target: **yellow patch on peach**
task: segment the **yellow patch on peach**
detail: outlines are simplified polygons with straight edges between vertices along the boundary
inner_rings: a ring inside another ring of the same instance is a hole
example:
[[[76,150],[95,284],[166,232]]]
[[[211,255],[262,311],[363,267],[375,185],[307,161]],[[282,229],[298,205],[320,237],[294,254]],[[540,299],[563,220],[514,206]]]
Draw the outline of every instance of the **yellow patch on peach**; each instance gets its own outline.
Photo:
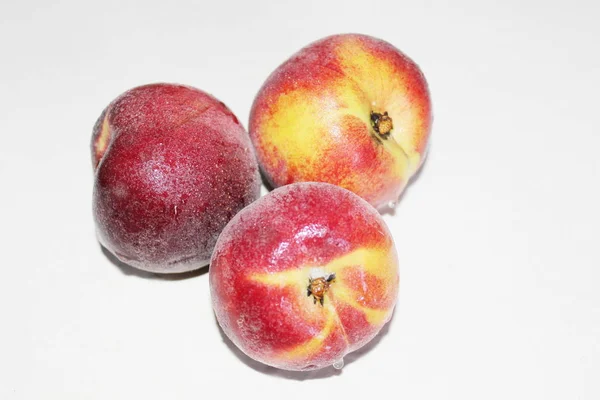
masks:
[[[264,150],[270,159],[276,159],[280,157],[286,160],[290,168],[301,170],[314,164],[320,159],[320,155],[315,144],[322,142],[322,120],[331,114],[325,111],[327,104],[320,98],[315,98],[308,92],[299,89],[282,95],[278,97],[270,115],[265,115],[262,122],[265,142]],[[271,150],[273,145],[277,150],[278,154],[274,154]]]
[[[380,58],[363,45],[358,39],[350,39],[338,47],[336,54],[339,59],[341,68],[347,76],[352,76],[356,82],[366,83],[360,87],[369,100],[367,116],[371,111],[383,113],[387,111],[393,122],[394,128],[390,134],[398,146],[389,146],[396,153],[402,152],[407,156],[409,161],[410,175],[414,174],[420,165],[422,155],[416,150],[423,128],[421,111],[416,104],[412,104],[408,91],[408,85],[405,81],[402,74],[395,70],[393,64],[386,60]]]
[[[346,268],[356,266],[361,266],[364,272],[372,274],[382,279],[387,279],[391,280],[395,278],[397,274],[394,261],[389,251],[382,249],[360,248],[348,254],[337,258],[333,260],[322,268],[328,272],[339,274]]]
[[[100,134],[98,136],[95,143],[95,148],[96,162],[98,162],[106,149],[110,138],[110,129],[108,121],[108,111],[103,120]]]
[[[268,285],[281,287],[288,286],[298,286],[306,287],[306,282],[308,282],[312,269],[319,268],[328,273],[340,274],[344,269],[356,266],[361,266],[364,272],[372,274],[384,280],[392,280],[396,278],[397,274],[394,261],[390,253],[387,249],[372,248],[359,248],[345,255],[336,258],[324,265],[307,265],[292,269],[271,273],[253,273],[248,275],[250,280]]]

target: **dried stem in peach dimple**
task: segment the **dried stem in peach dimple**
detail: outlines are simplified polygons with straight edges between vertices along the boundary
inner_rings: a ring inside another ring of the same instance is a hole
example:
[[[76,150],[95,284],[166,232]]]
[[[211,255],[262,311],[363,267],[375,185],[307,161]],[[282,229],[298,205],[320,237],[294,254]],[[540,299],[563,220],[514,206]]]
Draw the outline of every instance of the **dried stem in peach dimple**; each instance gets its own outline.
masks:
[[[381,139],[387,140],[393,128],[393,122],[387,111],[382,114],[381,113],[371,112],[370,117],[373,129],[378,135]]]
[[[313,296],[314,301],[315,305],[318,300],[323,307],[324,301],[324,295],[328,290],[330,285],[335,279],[335,273],[331,273],[326,277],[313,278],[309,278],[309,284],[307,288],[307,296]]]

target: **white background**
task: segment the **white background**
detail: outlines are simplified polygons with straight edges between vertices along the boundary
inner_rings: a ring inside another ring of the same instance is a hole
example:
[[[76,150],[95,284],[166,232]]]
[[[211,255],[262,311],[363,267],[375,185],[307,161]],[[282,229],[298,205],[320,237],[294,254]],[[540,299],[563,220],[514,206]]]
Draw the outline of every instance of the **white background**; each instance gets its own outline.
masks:
[[[209,2],[144,1],[136,3],[121,0],[89,3],[81,1],[3,1],[0,7],[0,266],[0,399],[203,399],[207,398],[268,399],[370,398],[423,399],[600,399],[600,211],[600,96],[600,7],[598,1],[348,1]],[[395,238],[401,262],[401,290],[394,318],[374,342],[358,354],[347,356],[345,369],[293,374],[262,366],[241,355],[222,335],[212,314],[206,272],[168,279],[118,266],[109,260],[96,241],[91,211],[93,177],[89,149],[91,129],[100,112],[115,96],[136,85],[160,81],[190,84],[218,96],[245,122],[256,91],[271,71],[299,48],[325,35],[347,32],[365,33],[385,39],[403,50],[421,66],[431,87],[435,117],[431,150],[424,168],[403,197],[394,215],[385,215]]]

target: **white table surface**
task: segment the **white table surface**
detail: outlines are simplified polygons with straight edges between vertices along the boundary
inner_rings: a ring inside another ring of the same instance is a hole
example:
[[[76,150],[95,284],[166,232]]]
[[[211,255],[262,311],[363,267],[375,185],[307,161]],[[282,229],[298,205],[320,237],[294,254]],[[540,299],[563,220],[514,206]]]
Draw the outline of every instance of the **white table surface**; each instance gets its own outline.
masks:
[[[0,399],[321,399],[587,399],[600,399],[600,122],[600,4],[596,1],[349,1],[212,2],[119,1],[4,1],[0,6],[0,232],[2,277],[0,283]],[[431,150],[424,168],[403,197],[394,215],[385,214],[398,248],[401,264],[401,290],[394,318],[375,341],[357,354],[348,356],[343,370],[292,374],[259,365],[239,353],[221,333],[212,314],[206,272],[168,279],[114,265],[101,250],[95,236],[91,207],[93,177],[89,151],[90,130],[102,109],[116,96],[134,86],[158,81],[183,83],[199,87],[222,99],[246,124],[251,103],[260,85],[273,69],[301,47],[325,35],[347,32],[365,33],[385,39],[403,50],[421,66],[430,84],[435,117]]]

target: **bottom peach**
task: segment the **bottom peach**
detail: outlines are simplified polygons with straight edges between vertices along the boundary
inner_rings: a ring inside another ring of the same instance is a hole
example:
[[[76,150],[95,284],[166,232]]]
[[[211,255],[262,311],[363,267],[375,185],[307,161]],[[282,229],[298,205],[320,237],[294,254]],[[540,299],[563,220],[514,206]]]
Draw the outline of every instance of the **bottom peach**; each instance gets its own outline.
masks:
[[[399,281],[397,255],[390,232],[378,212],[365,201],[349,191],[327,183],[297,183],[277,189],[245,208],[232,219],[218,239],[209,270],[212,301],[218,321],[226,335],[248,356],[263,363],[286,370],[311,370],[333,365],[339,367],[344,356],[370,342],[390,318],[397,299]]]

